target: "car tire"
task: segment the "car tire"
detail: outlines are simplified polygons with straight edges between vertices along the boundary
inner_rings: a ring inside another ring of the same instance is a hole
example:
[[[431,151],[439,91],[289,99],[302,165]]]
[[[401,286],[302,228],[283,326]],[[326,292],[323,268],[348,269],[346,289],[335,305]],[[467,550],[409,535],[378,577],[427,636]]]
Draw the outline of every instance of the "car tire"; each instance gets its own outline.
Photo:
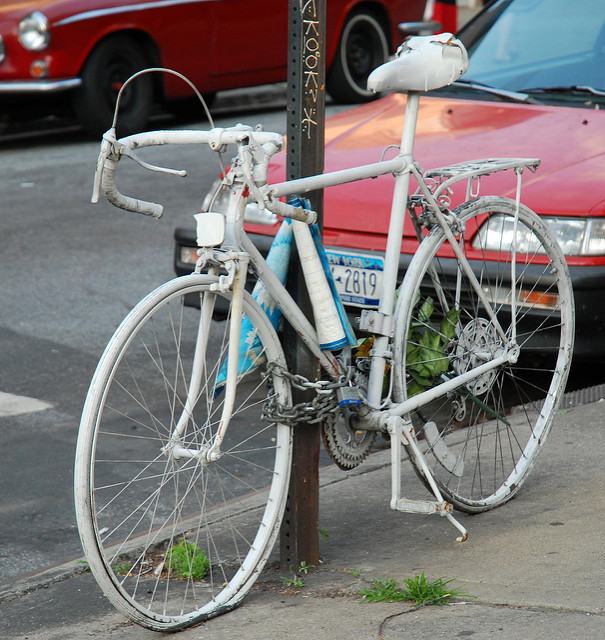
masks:
[[[348,16],[340,37],[336,54],[326,78],[326,88],[331,97],[338,103],[353,103],[370,101],[376,97],[374,93],[368,90],[366,85],[368,75],[388,58],[390,49],[389,37],[380,21],[371,13],[359,11]]]
[[[82,84],[75,93],[73,105],[77,117],[87,133],[98,137],[111,126],[118,92],[125,80],[138,71],[149,66],[149,61],[142,47],[130,37],[121,35],[108,38],[97,45],[88,57],[81,71]],[[127,89],[121,98],[118,123],[118,135],[127,135],[144,129],[153,107],[153,82],[150,75],[145,75],[136,79]]]
[[[206,116],[204,108],[197,96],[194,95],[183,98],[176,99],[169,102],[165,105],[167,110],[174,116],[177,121],[190,122],[202,121],[206,120]],[[210,108],[216,99],[216,92],[211,92],[202,94],[207,107]]]

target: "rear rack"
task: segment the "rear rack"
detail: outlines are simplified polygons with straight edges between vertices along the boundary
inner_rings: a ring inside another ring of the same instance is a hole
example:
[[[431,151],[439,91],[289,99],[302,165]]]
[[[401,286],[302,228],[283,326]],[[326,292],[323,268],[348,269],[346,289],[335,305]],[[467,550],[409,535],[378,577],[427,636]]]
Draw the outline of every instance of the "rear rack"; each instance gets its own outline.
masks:
[[[501,171],[512,169],[519,172],[526,168],[533,172],[535,172],[540,163],[540,159],[536,158],[488,158],[462,162],[426,171],[423,175],[426,182],[432,180],[437,183],[433,196],[438,197],[453,184],[464,179],[470,180]]]

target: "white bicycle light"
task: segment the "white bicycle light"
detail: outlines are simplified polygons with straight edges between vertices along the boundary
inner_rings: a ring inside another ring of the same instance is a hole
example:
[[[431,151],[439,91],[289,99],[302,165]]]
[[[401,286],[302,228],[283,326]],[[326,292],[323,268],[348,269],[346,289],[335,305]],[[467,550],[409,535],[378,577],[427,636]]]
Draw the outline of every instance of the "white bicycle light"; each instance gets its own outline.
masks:
[[[225,235],[225,219],[223,213],[208,212],[193,214],[196,221],[197,237],[197,243],[199,247],[213,247],[218,246],[224,241]]]

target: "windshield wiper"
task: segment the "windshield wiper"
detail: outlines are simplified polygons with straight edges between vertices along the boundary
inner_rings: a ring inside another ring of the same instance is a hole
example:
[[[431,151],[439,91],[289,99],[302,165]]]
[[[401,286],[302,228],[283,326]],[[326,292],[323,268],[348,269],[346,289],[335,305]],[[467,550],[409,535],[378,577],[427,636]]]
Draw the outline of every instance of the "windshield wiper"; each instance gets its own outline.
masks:
[[[494,95],[516,102],[531,103],[538,103],[526,93],[501,89],[477,81],[466,79],[460,79],[451,84],[455,86],[461,85],[475,90]]]
[[[568,86],[535,87],[522,90],[528,94],[538,93],[542,94],[557,93],[565,94],[566,93],[587,94],[605,98],[605,91],[597,89],[593,87],[584,85],[570,85]]]

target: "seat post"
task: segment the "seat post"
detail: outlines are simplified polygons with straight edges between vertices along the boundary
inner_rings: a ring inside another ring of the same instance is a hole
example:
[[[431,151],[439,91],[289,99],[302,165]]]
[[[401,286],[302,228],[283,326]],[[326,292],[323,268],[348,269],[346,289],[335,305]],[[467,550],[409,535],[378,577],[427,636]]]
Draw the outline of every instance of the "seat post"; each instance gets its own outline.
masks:
[[[413,152],[413,148],[417,122],[419,105],[419,92],[415,91],[408,91],[405,112],[405,117],[400,149],[402,155],[411,155]]]
[[[389,226],[378,312],[389,319],[393,315],[398,273],[399,259],[409,192],[410,174],[409,167],[396,175]],[[389,340],[386,335],[377,335],[374,342],[372,366],[370,372],[367,398],[369,405],[376,408],[380,404]],[[415,91],[409,91],[407,101],[399,155],[408,156],[411,163],[412,156],[419,104],[419,93]]]
[[[396,175],[385,258],[385,267],[381,297],[380,312],[386,315],[392,315],[393,311],[394,297],[397,281],[399,258],[403,233],[404,222],[409,192],[410,172],[408,169]],[[414,141],[419,105],[419,92],[409,91],[407,101],[400,150],[400,154],[408,157],[412,161]]]

